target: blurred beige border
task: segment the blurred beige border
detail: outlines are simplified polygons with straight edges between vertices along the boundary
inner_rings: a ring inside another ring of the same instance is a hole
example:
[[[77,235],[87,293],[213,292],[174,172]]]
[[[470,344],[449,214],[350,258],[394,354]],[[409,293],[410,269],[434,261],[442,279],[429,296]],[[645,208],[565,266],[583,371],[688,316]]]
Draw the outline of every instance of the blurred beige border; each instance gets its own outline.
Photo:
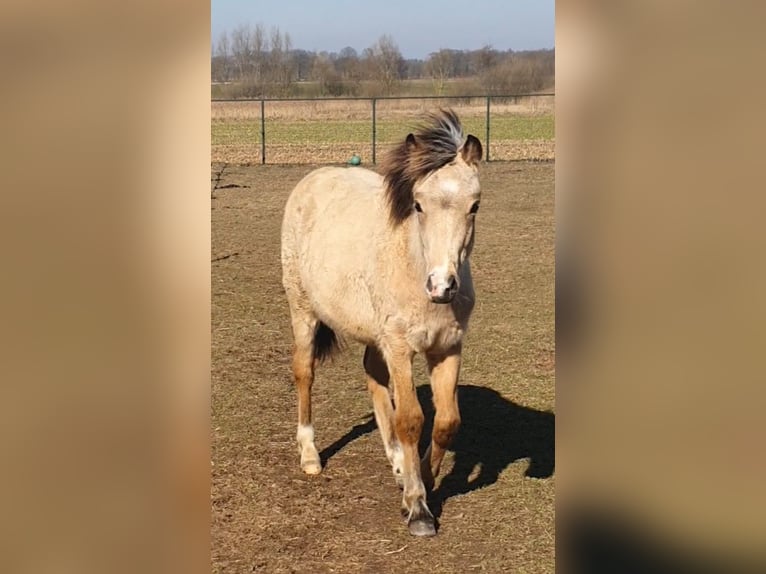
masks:
[[[0,206],[3,270],[0,339],[5,383],[0,403],[3,467],[0,569],[5,572],[94,572],[209,571],[209,418],[210,217],[209,2],[161,1],[108,4],[93,2],[12,2],[0,7],[0,57],[3,61],[3,192]]]
[[[577,318],[557,343],[557,506],[560,525],[558,544],[577,531],[577,517],[594,513],[612,530],[651,532],[657,551],[710,566],[718,560],[736,572],[741,562],[763,559],[762,533],[766,531],[766,459],[762,456],[764,391],[761,382],[765,313],[764,309],[762,143],[766,117],[760,59],[765,47],[760,27],[765,9],[756,3],[634,2],[560,2],[556,3],[557,103],[557,292]]]

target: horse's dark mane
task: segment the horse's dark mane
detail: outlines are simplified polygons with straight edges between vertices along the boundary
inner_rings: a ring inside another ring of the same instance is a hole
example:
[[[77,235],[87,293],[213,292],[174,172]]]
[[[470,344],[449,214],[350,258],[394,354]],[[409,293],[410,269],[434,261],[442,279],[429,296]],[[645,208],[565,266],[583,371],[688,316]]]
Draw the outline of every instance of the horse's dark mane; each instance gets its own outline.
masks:
[[[416,131],[385,155],[381,163],[381,169],[386,185],[386,195],[390,209],[390,217],[393,224],[399,224],[410,215],[414,204],[413,189],[418,180],[439,169],[455,159],[464,141],[463,128],[455,112],[449,109],[442,109],[437,112],[427,114],[427,121],[419,126]]]

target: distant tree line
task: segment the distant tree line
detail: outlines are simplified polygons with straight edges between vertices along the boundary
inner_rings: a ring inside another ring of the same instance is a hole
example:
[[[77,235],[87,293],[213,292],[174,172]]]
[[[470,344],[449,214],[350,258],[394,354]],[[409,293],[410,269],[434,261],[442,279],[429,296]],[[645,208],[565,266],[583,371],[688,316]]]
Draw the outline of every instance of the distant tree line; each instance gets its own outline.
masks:
[[[360,53],[352,47],[346,47],[338,52],[312,52],[294,48],[289,34],[277,28],[266,30],[264,26],[244,24],[222,34],[215,43],[212,55],[212,81],[216,83],[232,83],[234,88],[229,94],[235,97],[288,97],[305,91],[299,91],[300,85],[310,82],[317,96],[376,96],[398,94],[405,80],[429,80],[434,95],[446,95],[451,81],[464,79],[464,89],[473,89],[474,93],[501,94],[525,94],[553,88],[555,50],[513,51],[500,51],[487,46],[477,50],[442,49],[429,55],[426,59],[404,59],[392,36],[384,35]]]

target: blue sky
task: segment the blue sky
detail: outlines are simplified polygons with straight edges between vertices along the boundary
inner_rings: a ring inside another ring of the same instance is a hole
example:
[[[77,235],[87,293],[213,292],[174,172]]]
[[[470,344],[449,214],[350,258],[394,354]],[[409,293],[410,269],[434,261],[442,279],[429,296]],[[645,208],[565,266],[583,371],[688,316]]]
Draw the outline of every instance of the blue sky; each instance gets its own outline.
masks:
[[[338,51],[348,45],[360,52],[372,44],[384,33],[393,37],[405,58],[425,58],[428,54],[441,48],[462,49],[477,49],[488,44],[499,50],[554,48],[554,0],[280,0],[211,0],[211,31],[214,44],[223,30],[231,30],[242,23],[262,24],[268,28],[275,26],[290,34],[294,48],[316,51]]]

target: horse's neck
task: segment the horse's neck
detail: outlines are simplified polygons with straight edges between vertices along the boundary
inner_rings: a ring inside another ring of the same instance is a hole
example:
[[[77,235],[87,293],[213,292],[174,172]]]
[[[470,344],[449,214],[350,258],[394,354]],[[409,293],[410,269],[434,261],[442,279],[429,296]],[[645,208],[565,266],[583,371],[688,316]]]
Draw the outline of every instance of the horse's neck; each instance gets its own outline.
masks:
[[[415,227],[410,220],[406,220],[391,230],[391,246],[398,267],[403,267],[412,273],[416,277],[425,276],[426,270],[426,262],[422,243]]]

